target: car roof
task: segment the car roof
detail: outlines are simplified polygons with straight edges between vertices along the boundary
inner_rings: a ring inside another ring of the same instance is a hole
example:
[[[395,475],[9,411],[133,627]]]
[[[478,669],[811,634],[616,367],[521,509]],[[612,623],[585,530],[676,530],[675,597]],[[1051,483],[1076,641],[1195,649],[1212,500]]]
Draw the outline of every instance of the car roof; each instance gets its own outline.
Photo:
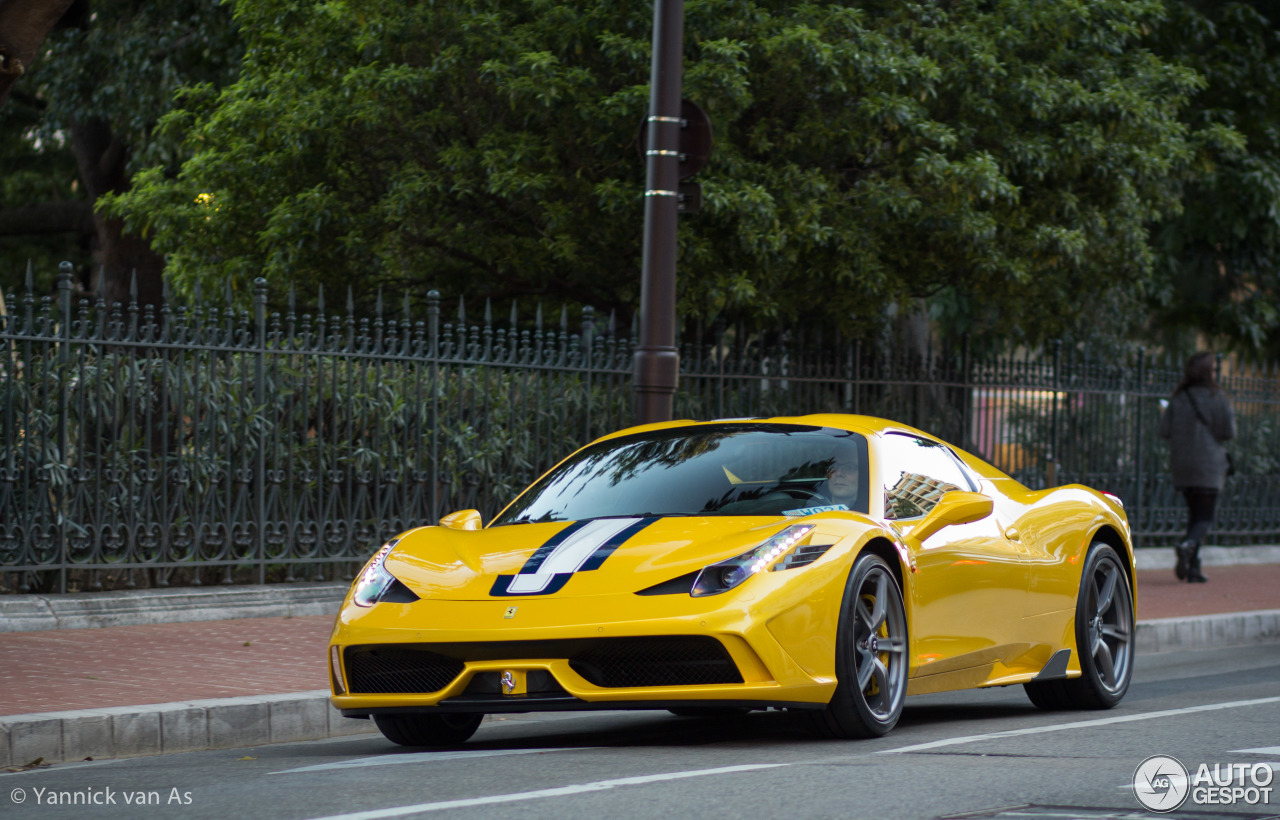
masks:
[[[692,428],[730,423],[771,424],[799,424],[843,429],[868,435],[876,435],[888,432],[906,432],[937,441],[943,441],[925,432],[898,422],[867,415],[832,413],[822,413],[797,416],[721,418],[701,421],[686,419],[629,427],[604,436],[598,440],[605,440],[644,432],[685,427]]]

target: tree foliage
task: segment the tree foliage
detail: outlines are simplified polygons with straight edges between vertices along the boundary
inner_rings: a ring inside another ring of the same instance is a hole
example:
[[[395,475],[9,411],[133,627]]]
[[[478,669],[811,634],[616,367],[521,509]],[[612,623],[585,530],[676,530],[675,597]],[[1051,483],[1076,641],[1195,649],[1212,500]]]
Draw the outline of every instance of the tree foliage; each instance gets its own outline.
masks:
[[[1157,0],[809,3],[778,0],[686,0],[684,90],[711,115],[716,143],[701,182],[706,208],[682,220],[679,289],[683,314],[787,321],[829,319],[858,334],[881,323],[886,306],[928,296],[955,328],[1043,338],[1094,320],[1128,327],[1153,269],[1147,226],[1178,209],[1180,180],[1205,140],[1226,139],[1221,130],[1192,130],[1177,115],[1202,82],[1193,68],[1156,56],[1145,44],[1164,12]],[[248,48],[237,83],[220,92],[207,85],[187,90],[161,130],[193,153],[177,170],[156,163],[108,206],[167,255],[170,277],[183,288],[230,278],[242,288],[258,274],[283,282],[408,286],[504,297],[540,293],[630,312],[638,300],[643,172],[633,143],[648,99],[650,6],[599,1],[465,0],[450,3],[239,0],[234,11]]]
[[[102,195],[129,189],[133,168],[176,164],[182,160],[182,148],[155,134],[154,125],[171,107],[175,89],[196,82],[223,83],[231,77],[240,56],[229,9],[216,0],[176,0],[163,4],[131,0],[78,0],[43,44],[39,58],[4,105],[0,122],[0,157],[7,171],[0,183],[1,282],[13,283],[29,258],[47,275],[60,259],[75,259],[84,273],[105,274],[108,299],[127,297],[129,280],[135,270],[152,300],[158,297],[162,261],[139,236],[122,236],[122,224],[114,218],[93,218],[92,205]]]
[[[1280,38],[1280,3],[1263,0],[1224,3],[1211,0],[1189,0],[1171,5],[1171,13],[1155,39],[1162,53],[1205,77],[1205,88],[1193,98],[1184,118],[1195,129],[1231,129],[1238,139],[1204,145],[1185,190],[1183,213],[1161,224],[1156,232],[1157,286],[1152,292],[1152,330],[1169,348],[1193,348],[1204,338],[1242,350],[1280,355]]]

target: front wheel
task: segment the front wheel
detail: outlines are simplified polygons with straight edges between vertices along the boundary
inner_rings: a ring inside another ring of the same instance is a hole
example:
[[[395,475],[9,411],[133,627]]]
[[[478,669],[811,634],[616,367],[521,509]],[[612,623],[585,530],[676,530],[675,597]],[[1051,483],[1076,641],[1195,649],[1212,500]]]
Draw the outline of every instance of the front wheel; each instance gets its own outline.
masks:
[[[382,714],[373,716],[377,728],[389,740],[402,746],[445,746],[463,743],[475,733],[484,717],[483,713],[444,713],[440,714]]]
[[[1124,696],[1131,680],[1133,669],[1135,612],[1127,574],[1116,551],[1105,543],[1096,543],[1091,546],[1086,559],[1076,606],[1076,640],[1082,674],[1080,678],[1027,683],[1023,686],[1032,702],[1042,709],[1102,709],[1114,707]]]
[[[837,688],[827,708],[814,716],[817,729],[824,736],[842,738],[862,738],[882,736],[892,729],[901,715],[907,686],[908,654],[908,628],[901,589],[888,564],[875,554],[865,553],[858,558],[849,576],[840,614],[836,648]]]

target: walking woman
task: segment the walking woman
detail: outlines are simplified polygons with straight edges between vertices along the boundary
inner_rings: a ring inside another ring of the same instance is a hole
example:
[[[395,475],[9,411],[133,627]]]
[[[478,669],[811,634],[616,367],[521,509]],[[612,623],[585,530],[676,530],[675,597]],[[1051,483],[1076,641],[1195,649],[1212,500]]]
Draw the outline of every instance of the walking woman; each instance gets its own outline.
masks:
[[[1193,355],[1186,363],[1184,377],[1173,393],[1161,417],[1158,434],[1170,442],[1170,465],[1174,487],[1184,494],[1190,518],[1185,538],[1177,547],[1176,578],[1190,582],[1205,582],[1199,555],[1200,546],[1213,525],[1217,499],[1229,473],[1230,461],[1223,443],[1236,436],[1236,423],[1230,402],[1215,379],[1215,355],[1206,352]]]

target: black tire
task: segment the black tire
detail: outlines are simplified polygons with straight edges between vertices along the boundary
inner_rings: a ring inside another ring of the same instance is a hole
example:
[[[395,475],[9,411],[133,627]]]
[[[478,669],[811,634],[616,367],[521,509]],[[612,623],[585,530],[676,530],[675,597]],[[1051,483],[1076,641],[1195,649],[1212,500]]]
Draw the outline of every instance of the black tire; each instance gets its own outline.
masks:
[[[1113,707],[1124,697],[1132,678],[1134,658],[1135,615],[1129,577],[1116,551],[1105,543],[1094,543],[1087,554],[1077,601],[1075,620],[1076,641],[1082,673],[1079,678],[1026,683],[1024,688],[1033,704],[1045,710],[1104,709]]]
[[[865,738],[882,736],[892,729],[899,719],[905,698],[909,657],[908,627],[901,589],[889,565],[874,553],[864,553],[856,561],[849,575],[840,613],[836,647],[835,667],[838,683],[831,701],[824,711],[813,713],[815,727],[822,736],[837,738]]]
[[[483,713],[444,713],[440,714],[390,714],[374,715],[374,720],[379,730],[388,740],[403,746],[447,746],[463,743],[475,733],[484,717]]]
[[[690,706],[688,707],[676,707],[667,709],[671,714],[681,717],[730,717],[743,715],[750,712],[750,708],[740,707],[702,707]]]

